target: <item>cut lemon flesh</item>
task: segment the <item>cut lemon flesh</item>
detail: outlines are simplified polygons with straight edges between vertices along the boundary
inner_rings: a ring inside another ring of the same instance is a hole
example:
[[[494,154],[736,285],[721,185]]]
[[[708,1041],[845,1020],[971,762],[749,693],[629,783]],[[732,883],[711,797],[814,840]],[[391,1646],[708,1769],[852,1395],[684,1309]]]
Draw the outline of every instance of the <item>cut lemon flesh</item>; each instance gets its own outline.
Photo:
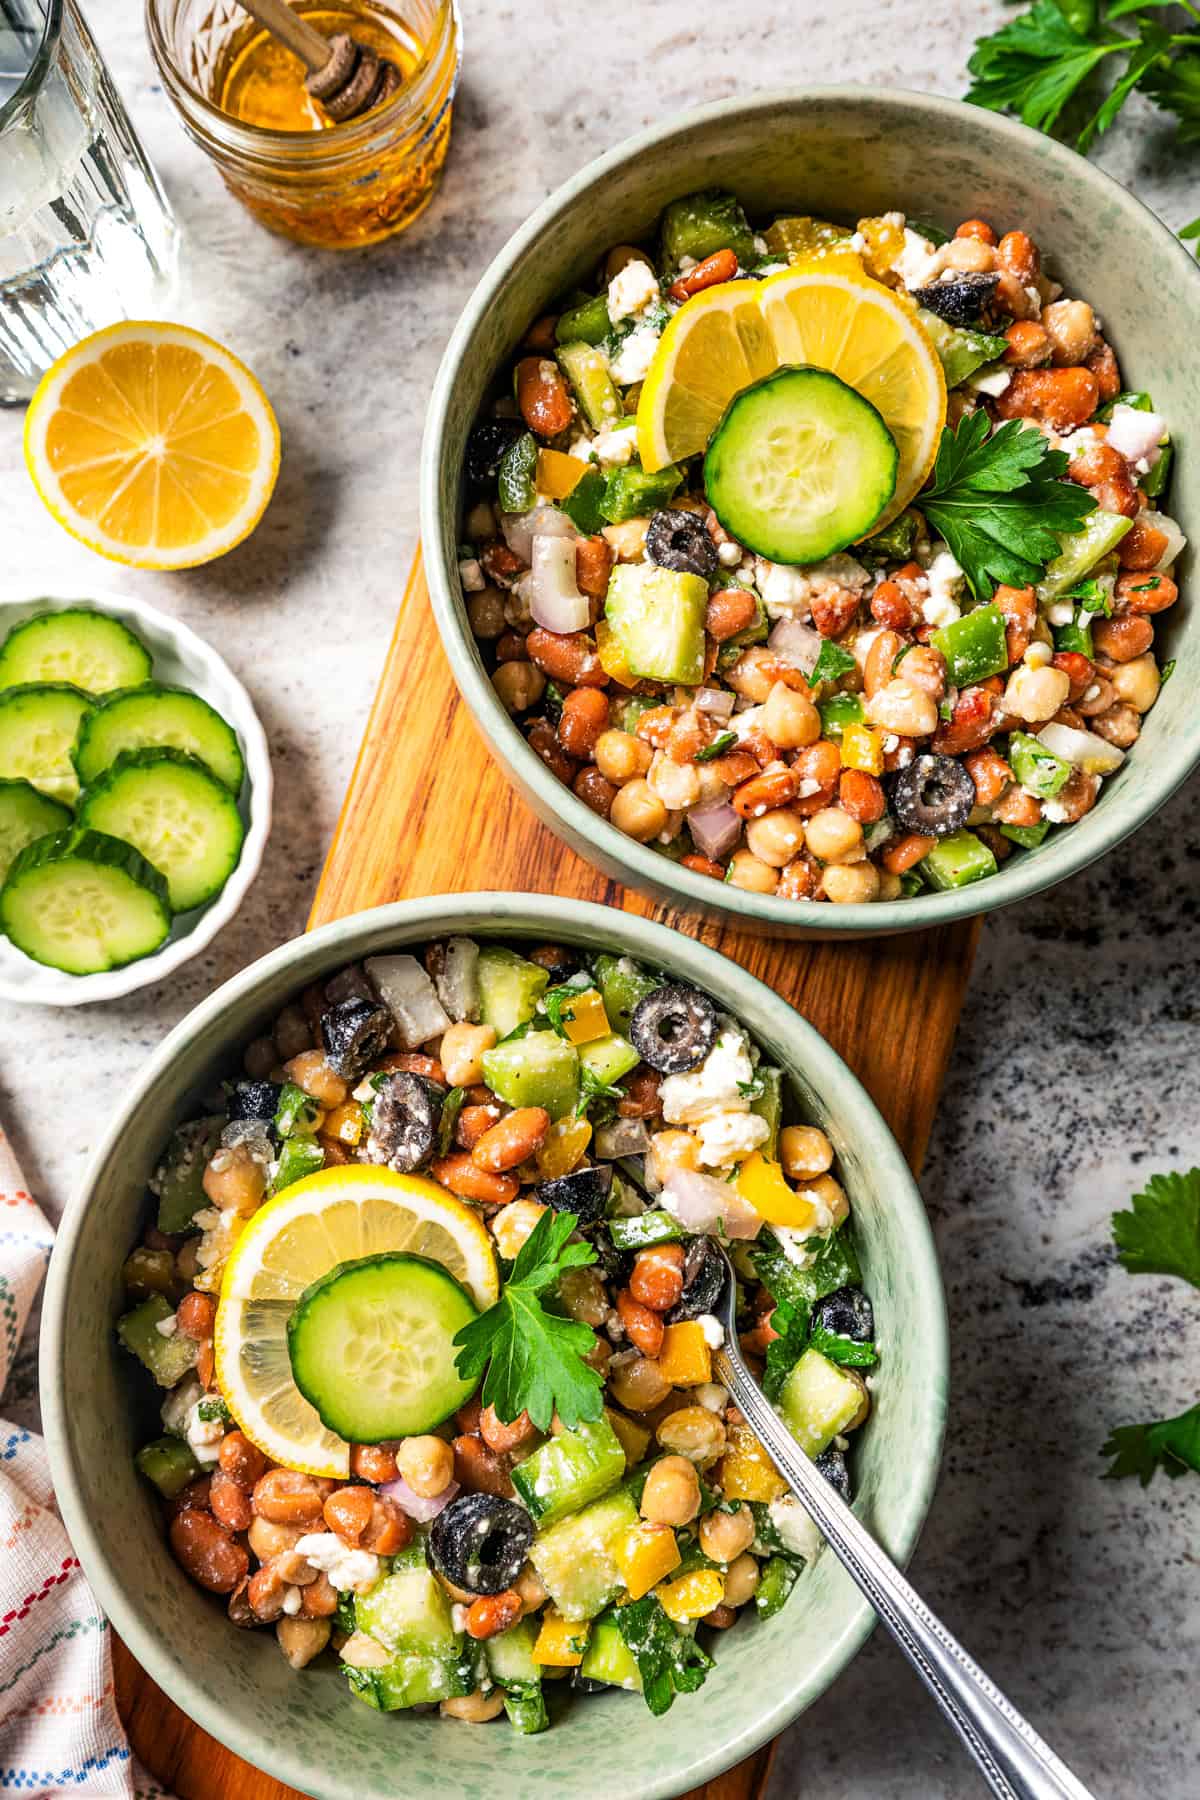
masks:
[[[781,366],[800,363],[830,371],[872,403],[897,443],[899,458],[896,492],[874,528],[881,529],[913,500],[931,469],[946,414],[946,388],[941,362],[910,301],[867,276],[855,254],[837,252],[794,265],[760,283],[734,282],[711,288],[687,301],[667,326],[644,384],[638,407],[638,445],[643,468],[650,471],[703,452],[734,395]]]
[[[25,462],[40,497],[63,528],[105,557],[149,569],[175,569],[207,562],[238,544],[256,526],[272,494],[279,466],[279,429],[259,382],[239,360],[207,336],[183,326],[138,322],[116,325],[91,335],[59,358],[43,378],[30,405],[25,426]]]
[[[302,1293],[340,1264],[385,1253],[406,1253],[440,1264],[468,1291],[481,1311],[495,1302],[500,1289],[492,1241],[478,1214],[430,1180],[364,1164],[325,1169],[290,1186],[251,1217],[231,1250],[222,1285],[214,1339],[217,1382],[240,1428],[266,1455],[283,1465],[317,1475],[345,1478],[349,1470],[349,1444],[326,1428],[293,1379],[286,1325]]]

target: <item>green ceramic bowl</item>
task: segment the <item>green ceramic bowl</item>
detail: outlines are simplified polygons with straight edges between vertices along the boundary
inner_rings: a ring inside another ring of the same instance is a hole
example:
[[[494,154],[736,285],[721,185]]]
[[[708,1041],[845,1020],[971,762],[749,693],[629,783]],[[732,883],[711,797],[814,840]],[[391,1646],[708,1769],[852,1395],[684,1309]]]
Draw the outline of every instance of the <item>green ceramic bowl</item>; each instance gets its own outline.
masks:
[[[805,938],[903,932],[991,911],[1050,887],[1086,866],[1129,835],[1161,806],[1200,759],[1190,699],[1200,673],[1200,632],[1186,627],[1188,555],[1182,602],[1159,637],[1162,654],[1179,663],[1127,765],[1108,783],[1095,811],[1033,852],[1015,855],[998,875],[959,891],[864,907],[784,901],[731,888],[679,867],[601,820],[550,773],[499,704],[475,647],[457,575],[461,471],[466,434],[500,369],[535,317],[588,272],[608,246],[645,237],[669,199],[710,184],[733,188],[755,218],[788,209],[850,221],[896,207],[951,230],[963,218],[980,216],[1027,231],[1042,248],[1052,272],[1093,303],[1118,354],[1126,387],[1149,389],[1169,416],[1178,454],[1167,509],[1194,532],[1200,519],[1200,465],[1193,422],[1200,414],[1200,269],[1178,240],[1133,196],[1070,150],[1013,122],[961,103],[920,94],[853,87],[816,88],[715,104],[652,127],[586,167],[549,198],[493,261],[461,315],[442,362],[427,415],[422,464],[422,536],[434,609],[457,681],[496,757],[539,817],[582,856],[610,876],[677,906],[751,922],[760,930]]]
[[[873,1614],[830,1553],[820,1556],[783,1612],[765,1626],[746,1621],[719,1641],[716,1667],[700,1695],[683,1699],[659,1722],[631,1695],[582,1696],[542,1737],[519,1738],[503,1720],[482,1731],[432,1716],[380,1716],[353,1699],[332,1664],[294,1674],[270,1635],[232,1627],[221,1603],[188,1583],[164,1546],[156,1502],[132,1469],[132,1453],[155,1427],[139,1372],[116,1346],[112,1326],[121,1304],[120,1266],[143,1221],[145,1184],[168,1132],[213,1079],[240,1067],[240,1047],[270,1024],[289,997],[350,961],[450,931],[619,948],[704,988],[743,1022],[787,1071],[799,1107],[832,1136],[848,1188],[883,1351],[872,1415],[856,1452],[859,1514],[898,1561],[909,1557],[932,1496],[946,1412],[947,1350],[943,1296],[929,1226],[912,1176],[873,1103],[839,1058],[791,1007],[728,960],[684,936],[619,911],[539,895],[469,894],[395,904],[328,926],[269,955],[213,994],[164,1041],[122,1104],[60,1231],[49,1274],[42,1337],[41,1389],[56,1492],[68,1531],[101,1604],[136,1657],[184,1710],[235,1752],[317,1800],[393,1800],[396,1793],[440,1792],[471,1800],[502,1793],[549,1800],[610,1800],[616,1786],[625,1800],[675,1795],[714,1776],[786,1726],[827,1687],[869,1635]]]

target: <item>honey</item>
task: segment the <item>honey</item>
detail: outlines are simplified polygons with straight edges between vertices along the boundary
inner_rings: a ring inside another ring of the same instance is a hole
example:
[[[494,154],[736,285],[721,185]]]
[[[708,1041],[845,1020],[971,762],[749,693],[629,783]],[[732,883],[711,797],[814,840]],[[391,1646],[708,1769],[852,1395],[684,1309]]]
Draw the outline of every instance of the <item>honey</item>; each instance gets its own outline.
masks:
[[[231,192],[267,227],[304,243],[327,248],[351,248],[371,244],[408,228],[433,198],[447,152],[459,62],[459,22],[453,0],[398,0],[397,8],[379,3],[297,5],[295,11],[326,39],[342,33],[386,58],[403,76],[400,89],[367,114],[336,124],[306,89],[303,62],[230,0],[149,0],[150,41],[167,89],[189,132],[214,160]]]

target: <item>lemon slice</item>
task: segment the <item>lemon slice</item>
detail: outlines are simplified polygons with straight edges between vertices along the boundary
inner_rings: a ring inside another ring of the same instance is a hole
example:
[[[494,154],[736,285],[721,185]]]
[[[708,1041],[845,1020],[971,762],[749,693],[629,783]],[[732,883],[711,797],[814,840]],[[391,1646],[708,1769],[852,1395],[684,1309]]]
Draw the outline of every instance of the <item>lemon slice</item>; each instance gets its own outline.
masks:
[[[407,1253],[438,1263],[466,1288],[482,1311],[498,1298],[499,1278],[491,1238],[478,1214],[430,1180],[367,1164],[327,1168],[290,1186],[251,1217],[232,1249],[223,1280],[215,1333],[216,1374],[219,1386],[242,1431],[272,1460],[317,1476],[346,1477],[349,1467],[349,1443],[329,1430],[295,1384],[288,1350],[287,1323],[302,1292],[340,1264],[386,1253]]]
[[[651,472],[704,450],[735,394],[782,366],[799,364],[829,370],[873,404],[900,451],[896,491],[873,528],[880,529],[909,505],[931,469],[946,414],[946,388],[941,362],[910,301],[868,277],[855,253],[836,251],[798,263],[760,283],[735,282],[708,289],[684,304],[665,330],[644,384],[638,408],[638,444],[643,467]]]
[[[237,545],[256,526],[273,492],[279,465],[279,430],[261,385],[238,359],[207,336],[184,326],[138,322],[117,325],[90,335],[57,360],[42,379],[30,405],[25,426],[25,463],[41,499],[64,529],[107,558],[144,568],[166,570],[206,563]]]

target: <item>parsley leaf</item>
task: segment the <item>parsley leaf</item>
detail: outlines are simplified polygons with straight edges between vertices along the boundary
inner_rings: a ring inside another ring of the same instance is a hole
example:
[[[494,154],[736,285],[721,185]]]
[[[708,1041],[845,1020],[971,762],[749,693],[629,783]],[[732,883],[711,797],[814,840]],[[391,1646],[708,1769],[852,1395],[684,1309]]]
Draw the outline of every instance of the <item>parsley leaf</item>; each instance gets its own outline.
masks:
[[[580,1097],[575,1109],[575,1117],[581,1117],[587,1113],[593,1102],[602,1099],[617,1101],[627,1098],[624,1091],[618,1086],[603,1083],[588,1066],[580,1066]]]
[[[1136,1476],[1144,1488],[1160,1468],[1168,1477],[1177,1478],[1190,1470],[1200,1472],[1200,1402],[1180,1415],[1167,1420],[1114,1428],[1100,1453],[1113,1459],[1103,1478],[1114,1479]]]
[[[556,1289],[563,1271],[594,1263],[597,1251],[585,1242],[567,1242],[579,1221],[573,1213],[545,1212],[522,1247],[497,1302],[456,1334],[453,1343],[461,1347],[455,1365],[462,1379],[477,1382],[483,1376],[482,1403],[493,1406],[502,1422],[511,1423],[525,1410],[538,1430],[548,1430],[555,1410],[568,1428],[601,1415],[603,1386],[599,1374],[584,1361],[596,1342],[591,1328],[545,1310],[540,1296]]]
[[[1109,55],[1128,48],[1132,41],[1120,36],[1098,40],[1068,19],[1055,0],[1037,0],[1030,10],[1007,22],[999,31],[978,41],[967,67],[974,81],[966,96],[968,102],[993,110],[1013,110],[1026,125],[1049,132],[1078,88]]]
[[[765,1394],[772,1403],[777,1401],[788,1376],[807,1346],[809,1338],[810,1310],[805,1302],[785,1299],[777,1302],[771,1314],[770,1323],[779,1336],[771,1340],[767,1347],[763,1384]]]
[[[1145,1190],[1131,1197],[1132,1210],[1119,1212],[1113,1216],[1113,1232],[1122,1265],[1132,1273],[1158,1273],[1177,1276],[1200,1288],[1200,1168],[1194,1167],[1185,1173],[1155,1174],[1148,1179]]]
[[[855,658],[830,639],[824,639],[812,670],[807,677],[808,686],[814,687],[827,680],[836,680],[856,667]]]
[[[1096,579],[1090,579],[1082,582],[1068,590],[1061,597],[1066,600],[1077,601],[1081,610],[1088,613],[1102,612],[1106,616],[1112,616],[1112,587],[1107,585]]]
[[[956,429],[944,427],[930,485],[918,501],[931,526],[945,539],[978,599],[988,600],[996,582],[1025,587],[1040,579],[1047,564],[1062,551],[1058,534],[1075,531],[1097,503],[1083,487],[1061,480],[1069,460],[1064,452],[1050,449],[1042,432],[1020,420],[1005,421],[989,436],[989,418],[980,410],[964,417]]]
[[[716,738],[708,745],[697,752],[694,761],[698,763],[705,763],[715,760],[721,756],[737,742],[737,733],[731,729],[718,734]]]
[[[844,1335],[818,1326],[811,1332],[810,1347],[817,1350],[829,1360],[843,1366],[860,1367],[874,1367],[880,1359],[874,1342],[856,1340]]]
[[[702,1684],[714,1662],[693,1638],[677,1630],[656,1597],[647,1595],[636,1601],[618,1608],[611,1614],[641,1674],[643,1695],[651,1713],[660,1715],[669,1709],[677,1693],[694,1693]]]
[[[1200,142],[1200,52],[1192,51],[1177,57],[1172,63],[1158,61],[1142,84],[1153,101],[1165,110],[1175,113],[1178,119],[1177,136],[1181,144]],[[1199,220],[1179,233],[1180,237],[1195,236]]]

